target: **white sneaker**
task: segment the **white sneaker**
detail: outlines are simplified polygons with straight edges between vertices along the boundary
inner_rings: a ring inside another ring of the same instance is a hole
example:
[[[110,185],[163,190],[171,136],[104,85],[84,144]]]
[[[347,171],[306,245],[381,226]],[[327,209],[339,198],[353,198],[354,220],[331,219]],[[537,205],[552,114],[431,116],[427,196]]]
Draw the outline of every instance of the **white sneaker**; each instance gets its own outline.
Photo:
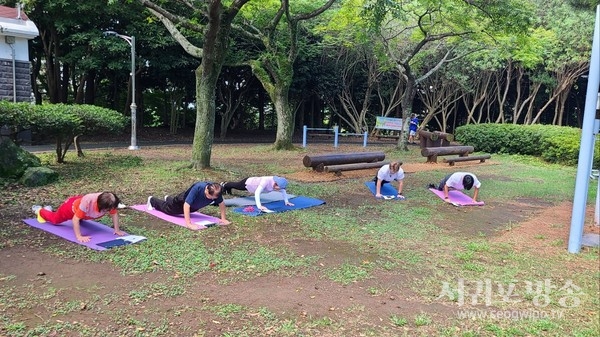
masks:
[[[151,202],[151,200],[152,196],[149,196],[147,200],[147,204],[146,206],[148,211],[154,210],[154,207],[152,207]]]
[[[117,207],[119,209],[123,209],[128,207],[124,204],[122,203],[119,203]]]
[[[31,208],[32,212],[35,214],[37,214],[40,209],[42,209],[42,206],[38,205],[33,205]]]
[[[53,210],[52,206],[48,205],[44,206],[43,205],[43,209],[44,209],[48,211],[53,211]]]

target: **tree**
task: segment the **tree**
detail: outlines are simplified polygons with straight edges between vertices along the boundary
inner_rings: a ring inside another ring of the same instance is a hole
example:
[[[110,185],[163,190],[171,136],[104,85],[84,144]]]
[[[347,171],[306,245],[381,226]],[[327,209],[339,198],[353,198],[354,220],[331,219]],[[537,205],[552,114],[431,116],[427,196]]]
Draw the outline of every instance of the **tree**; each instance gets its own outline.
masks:
[[[244,22],[240,25],[246,37],[253,39],[257,46],[254,57],[244,62],[250,66],[254,74],[262,84],[272,101],[277,115],[277,129],[274,149],[293,149],[292,140],[295,123],[295,109],[290,105],[289,94],[294,74],[294,64],[299,52],[299,40],[302,36],[300,30],[302,29],[301,22],[311,19],[319,15],[329,8],[337,0],[329,0],[324,4],[318,7],[314,6],[313,1],[303,2],[298,1],[293,4],[300,8],[295,11],[290,7],[289,0],[281,0],[279,7],[272,7],[276,2],[262,3],[260,7],[254,7],[244,13]],[[268,14],[261,17],[260,12]]]
[[[192,167],[201,169],[209,168],[214,137],[216,89],[217,81],[229,49],[230,35],[233,21],[241,9],[249,0],[235,0],[226,5],[220,0],[212,0],[203,2],[173,1],[160,4],[147,0],[138,0],[141,4],[148,8],[153,15],[161,21],[174,38],[188,54],[203,61],[196,70],[196,121],[192,151]],[[196,38],[195,42],[202,47],[196,46],[191,38]],[[186,38],[186,34],[191,35],[190,39]]]
[[[249,90],[249,87],[252,82],[251,74],[249,69],[237,69],[229,68],[221,72],[219,83],[217,90],[218,97],[221,104],[221,108],[219,112],[221,119],[219,136],[221,140],[225,139],[228,127],[234,115],[242,105],[242,103]]]
[[[523,32],[529,24],[529,12],[526,6],[517,0],[504,2],[493,2],[476,0],[459,2],[443,0],[426,1],[422,0],[413,1],[406,4],[401,2],[384,0],[375,0],[366,6],[365,19],[372,23],[372,30],[383,43],[390,58],[394,60],[402,75],[406,84],[401,103],[404,126],[397,147],[407,150],[407,134],[409,118],[413,110],[413,101],[420,83],[437,71],[445,64],[461,58],[480,47],[475,46],[472,50],[456,48],[463,40],[476,41],[486,39],[501,32]],[[438,62],[431,65],[430,58],[435,58]]]
[[[102,30],[115,29],[121,29],[130,22],[144,22],[134,18],[140,12],[139,7],[132,6],[108,5],[105,0],[91,0],[83,3],[79,2],[38,0],[29,0],[24,2],[25,8],[29,18],[37,25],[40,36],[32,41],[30,53],[32,61],[32,81],[37,103],[41,103],[46,100],[52,103],[78,103],[95,104],[97,86],[104,78],[102,73],[106,64],[106,48],[96,48],[102,35]],[[116,16],[120,19],[118,24],[114,23]]]
[[[539,1],[538,10],[540,20],[539,24],[552,34],[552,43],[545,44],[545,69],[552,78],[552,85],[549,89],[550,93],[548,100],[541,106],[529,123],[533,124],[539,122],[542,114],[554,103],[554,115],[551,120],[553,124],[562,125],[565,102],[572,87],[579,77],[587,72],[589,65],[590,49],[589,37],[592,37],[593,16],[590,10],[581,10],[561,1]]]

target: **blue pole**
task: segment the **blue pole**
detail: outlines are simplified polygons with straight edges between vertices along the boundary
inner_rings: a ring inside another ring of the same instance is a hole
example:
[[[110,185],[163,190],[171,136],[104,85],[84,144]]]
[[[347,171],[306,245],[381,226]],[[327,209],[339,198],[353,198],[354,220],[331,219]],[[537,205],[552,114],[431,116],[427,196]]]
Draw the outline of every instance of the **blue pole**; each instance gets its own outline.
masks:
[[[367,145],[367,133],[365,130],[364,135],[363,147],[366,147]]]
[[[338,131],[339,127],[338,126],[334,126],[334,147],[337,148],[338,146]]]
[[[307,127],[305,124],[303,127],[303,141],[302,145],[305,149],[306,146],[307,134]]]
[[[568,246],[569,253],[579,253],[581,248],[589,183],[589,170],[593,158],[594,132],[594,126],[596,110],[596,104],[600,87],[600,4],[597,8],[590,63],[582,130],[577,173],[574,196],[571,225]]]

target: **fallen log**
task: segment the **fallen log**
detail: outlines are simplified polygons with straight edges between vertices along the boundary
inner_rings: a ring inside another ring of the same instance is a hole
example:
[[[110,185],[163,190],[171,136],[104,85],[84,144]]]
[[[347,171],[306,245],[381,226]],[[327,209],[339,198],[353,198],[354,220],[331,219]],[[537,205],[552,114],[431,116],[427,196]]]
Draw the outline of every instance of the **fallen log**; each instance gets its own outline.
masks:
[[[310,167],[315,168],[321,164],[324,166],[356,163],[375,162],[383,161],[385,158],[385,153],[381,151],[375,152],[368,152],[346,153],[323,154],[310,156],[311,155],[306,155],[303,159],[303,163],[305,167]]]
[[[380,161],[382,162],[363,163],[345,164],[337,165],[333,165],[323,166],[323,171],[330,173],[335,173],[343,171],[348,171],[365,169],[378,168],[391,163],[388,161]]]
[[[454,166],[455,161],[456,162],[462,162],[466,161],[479,160],[483,163],[486,159],[490,159],[492,155],[486,154],[485,155],[467,156],[451,158],[444,158],[442,162],[449,163],[449,166]]]

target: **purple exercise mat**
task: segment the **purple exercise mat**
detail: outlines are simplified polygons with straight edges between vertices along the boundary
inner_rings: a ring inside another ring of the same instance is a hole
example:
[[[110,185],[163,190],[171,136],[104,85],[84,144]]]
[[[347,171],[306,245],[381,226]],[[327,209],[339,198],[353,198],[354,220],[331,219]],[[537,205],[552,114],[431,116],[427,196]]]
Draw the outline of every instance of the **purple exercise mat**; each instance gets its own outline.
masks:
[[[23,219],[24,223],[47,232],[51,233],[67,240],[87,247],[96,250],[106,250],[107,248],[97,245],[99,244],[119,238],[120,236],[113,234],[113,228],[100,223],[88,220],[80,220],[80,226],[81,234],[85,236],[91,236],[91,240],[85,243],[79,242],[76,238],[73,229],[71,220],[62,223],[58,225],[54,225],[48,222],[44,223],[40,223],[34,218],[29,219]]]
[[[433,188],[428,189],[439,197],[439,198],[456,206],[480,206],[484,205],[484,201],[473,202],[472,198],[457,190],[450,190],[448,194],[449,198],[447,201],[444,197],[444,192]]]
[[[187,228],[183,215],[177,216],[172,216],[156,210],[148,211],[146,204],[142,205],[136,205],[130,206],[130,208],[139,211],[145,212],[149,214],[164,220],[183,227]],[[218,224],[221,219],[211,216],[210,216],[196,212],[192,212],[190,215],[191,222],[194,223],[201,221],[206,221]],[[201,229],[206,229],[204,228],[198,228]]]

